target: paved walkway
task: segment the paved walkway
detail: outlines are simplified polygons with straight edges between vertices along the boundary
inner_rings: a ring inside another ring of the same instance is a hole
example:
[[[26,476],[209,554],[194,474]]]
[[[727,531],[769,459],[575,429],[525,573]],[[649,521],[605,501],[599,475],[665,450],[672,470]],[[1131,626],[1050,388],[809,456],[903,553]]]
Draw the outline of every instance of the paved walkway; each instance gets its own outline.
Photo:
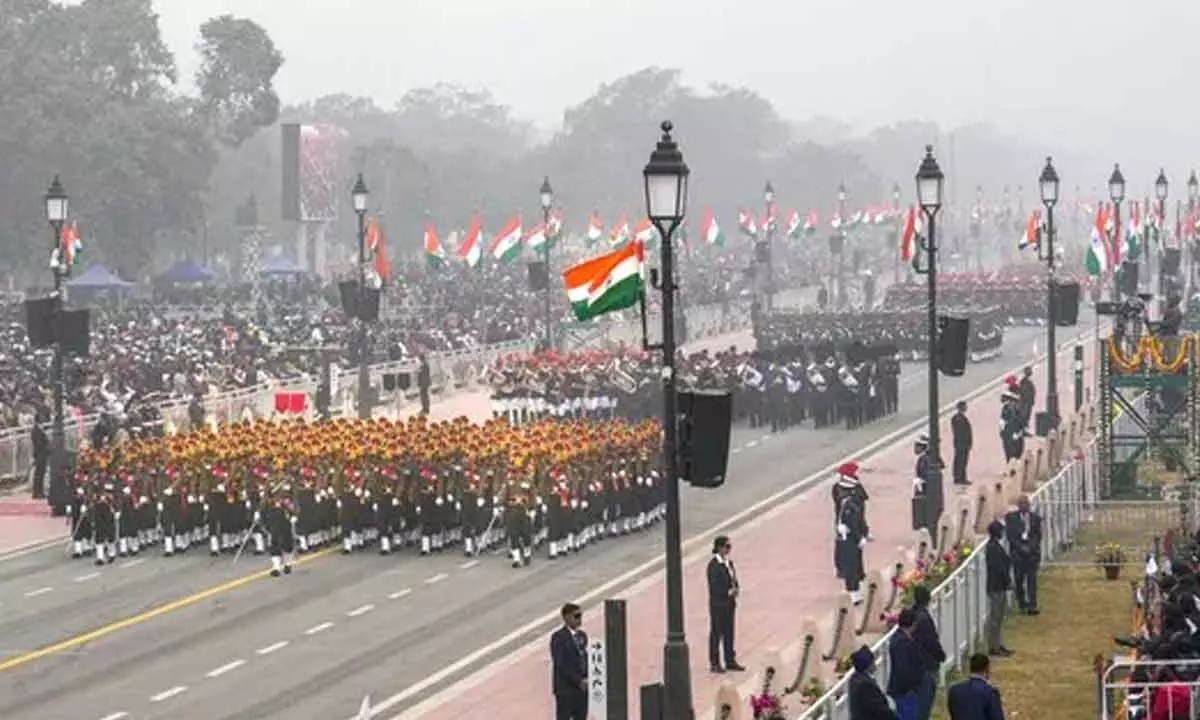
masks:
[[[739,660],[754,673],[800,637],[806,621],[821,623],[832,614],[842,590],[832,571],[834,533],[829,489],[833,477],[731,534],[742,588],[737,624]],[[535,641],[495,666],[489,667],[400,716],[441,720],[485,716],[493,720],[513,720],[551,716],[550,671],[546,641]],[[913,458],[910,439],[905,439],[868,457],[857,458],[867,469],[862,478],[871,496],[867,514],[876,540],[865,548],[867,569],[884,571],[892,566],[914,542],[909,520]],[[665,616],[664,580],[659,572],[626,592],[631,717],[637,717],[638,686],[660,680]],[[710,715],[720,682],[734,681],[753,691],[762,681],[753,674],[714,676],[707,673],[707,605],[704,569],[708,554],[695,554],[684,559],[686,628],[690,643],[694,699],[698,718]],[[975,482],[999,477],[1004,462],[996,426],[1000,410],[1000,388],[992,386],[968,404],[976,439],[969,472]],[[1072,378],[1069,351],[1059,355],[1060,395],[1069,403]],[[597,635],[602,634],[603,608],[596,606],[585,609],[585,628]],[[948,421],[944,421],[944,458],[950,460]],[[1035,368],[1041,404],[1043,371]],[[947,477],[947,507],[956,494]]]

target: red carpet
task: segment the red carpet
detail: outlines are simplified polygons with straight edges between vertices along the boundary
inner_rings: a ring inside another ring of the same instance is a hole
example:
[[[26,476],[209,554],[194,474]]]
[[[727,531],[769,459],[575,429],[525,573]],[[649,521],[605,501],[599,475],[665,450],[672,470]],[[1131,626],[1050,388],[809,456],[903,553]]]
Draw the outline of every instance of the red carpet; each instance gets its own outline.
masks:
[[[50,517],[50,508],[44,500],[35,500],[31,498],[22,498],[20,499],[0,499],[0,517],[11,516],[34,517],[39,516]]]

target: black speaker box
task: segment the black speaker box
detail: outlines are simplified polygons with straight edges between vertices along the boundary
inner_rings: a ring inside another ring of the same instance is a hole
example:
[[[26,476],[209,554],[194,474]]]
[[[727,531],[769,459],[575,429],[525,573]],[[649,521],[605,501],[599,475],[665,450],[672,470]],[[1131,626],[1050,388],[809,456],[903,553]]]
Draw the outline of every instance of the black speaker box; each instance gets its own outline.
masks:
[[[728,392],[713,391],[679,392],[679,411],[683,418],[681,425],[680,442],[681,477],[686,482],[698,487],[715,488],[724,484],[728,460],[732,420],[732,394]]]
[[[89,356],[90,346],[90,313],[86,308],[76,310],[65,310],[60,313],[56,324],[63,352],[69,355],[84,357]]]
[[[394,373],[386,373],[382,375],[382,381],[383,389],[388,392],[392,392],[396,390],[397,384],[397,375]]]
[[[1121,294],[1127,296],[1136,296],[1138,292],[1138,286],[1139,264],[1135,262],[1122,263],[1119,274],[1118,287]]]
[[[1056,283],[1054,287],[1054,304],[1055,320],[1059,326],[1068,327],[1077,325],[1081,298],[1081,289],[1078,282],[1066,282],[1064,283]]]
[[[1178,273],[1181,265],[1181,250],[1178,248],[1167,248],[1163,251],[1161,272],[1166,275],[1174,275]]]
[[[939,370],[945,375],[953,377],[962,376],[965,372],[969,331],[969,320],[964,318],[958,318],[946,316],[939,316],[937,345]]]
[[[52,346],[55,341],[55,335],[53,318],[55,307],[55,298],[51,297],[26,300],[25,304],[27,331],[30,343],[35,348],[44,348]]]
[[[830,252],[836,255],[842,253],[844,245],[844,238],[840,233],[836,233],[830,236],[829,241]]]
[[[528,263],[528,290],[535,292],[545,292],[549,286],[549,276],[547,263],[543,261],[536,261]]]
[[[768,242],[764,241],[756,241],[754,248],[755,261],[758,263],[765,264],[769,262],[770,258],[770,247]]]
[[[361,303],[359,307],[359,318],[365,322],[374,322],[378,321],[380,308],[380,301],[381,291],[376,288],[368,288],[364,289]]]
[[[396,376],[397,388],[401,391],[407,391],[412,387],[413,381],[413,375],[409,373],[401,373]]]
[[[661,683],[654,683],[640,686],[639,691],[640,709],[641,707],[640,720],[662,720],[664,716],[665,694],[665,686]],[[718,716],[723,720],[728,720],[724,714]]]
[[[354,318],[358,317],[358,282],[354,280],[347,280],[338,283],[338,288],[343,310],[347,318]]]

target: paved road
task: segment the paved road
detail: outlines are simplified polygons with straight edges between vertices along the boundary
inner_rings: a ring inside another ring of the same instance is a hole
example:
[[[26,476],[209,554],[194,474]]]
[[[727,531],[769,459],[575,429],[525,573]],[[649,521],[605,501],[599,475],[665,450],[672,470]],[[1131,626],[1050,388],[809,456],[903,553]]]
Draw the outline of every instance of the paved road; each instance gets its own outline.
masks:
[[[353,714],[363,696],[407,688],[571,598],[660,554],[661,534],[605,541],[567,562],[539,560],[530,568],[514,572],[501,557],[465,558],[455,553],[431,558],[360,556],[309,559],[291,577],[275,580],[255,572],[263,563],[252,556],[235,565],[228,559],[149,557],[101,568],[63,559],[56,548],[0,563],[0,658],[0,716],[10,720],[155,718],[219,720],[223,718],[341,718]],[[905,367],[899,416],[858,431],[798,429],[777,437],[735,428],[728,486],[716,492],[684,490],[684,534],[686,538],[923,415],[925,392],[923,367]],[[1039,329],[1012,330],[1003,359],[972,367],[965,377],[942,381],[942,401],[958,397],[1031,355]],[[529,640],[527,634],[410,697],[401,710]]]

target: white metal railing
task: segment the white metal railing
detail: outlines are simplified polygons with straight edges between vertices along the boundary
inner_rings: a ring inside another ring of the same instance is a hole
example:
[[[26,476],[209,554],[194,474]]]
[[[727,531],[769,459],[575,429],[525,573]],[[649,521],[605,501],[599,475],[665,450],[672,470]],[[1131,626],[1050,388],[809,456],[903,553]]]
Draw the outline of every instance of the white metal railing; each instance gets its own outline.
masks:
[[[941,670],[943,676],[969,654],[982,637],[989,614],[986,587],[986,539],[933,591],[930,611],[935,621],[947,659]],[[1036,512],[1043,513],[1043,558],[1049,559],[1073,538],[1080,525],[1086,521],[1089,508],[1097,501],[1098,477],[1096,462],[1096,447],[1094,442],[1087,447],[1082,460],[1074,460],[1030,496]],[[800,720],[851,720],[848,696],[849,675],[845,675],[800,715]],[[888,646],[896,629],[891,629],[871,647],[877,662],[876,676],[881,687],[886,687],[889,670]]]

